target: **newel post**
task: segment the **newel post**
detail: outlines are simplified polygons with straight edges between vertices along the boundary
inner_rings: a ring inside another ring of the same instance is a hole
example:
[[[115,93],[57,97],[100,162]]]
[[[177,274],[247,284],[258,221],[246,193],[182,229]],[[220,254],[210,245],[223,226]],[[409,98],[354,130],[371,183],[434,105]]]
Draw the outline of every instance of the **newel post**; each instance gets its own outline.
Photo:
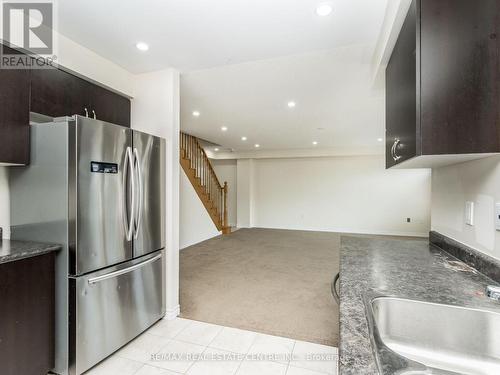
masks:
[[[228,226],[228,218],[227,203],[227,199],[228,187],[227,182],[228,181],[224,182],[224,186],[223,191],[224,189],[224,219],[223,228],[227,228]]]

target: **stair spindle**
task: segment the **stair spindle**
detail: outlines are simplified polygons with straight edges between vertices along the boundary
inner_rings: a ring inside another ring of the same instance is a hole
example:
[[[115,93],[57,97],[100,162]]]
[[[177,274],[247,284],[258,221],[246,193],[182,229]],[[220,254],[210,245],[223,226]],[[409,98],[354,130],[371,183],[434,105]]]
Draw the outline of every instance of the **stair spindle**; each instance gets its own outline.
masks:
[[[205,151],[199,142],[197,138],[185,133],[180,133],[180,150],[181,164],[196,191],[209,213],[217,228],[225,234],[230,233],[228,229],[228,217],[227,202],[228,186],[226,181],[223,186],[219,181],[210,161]]]

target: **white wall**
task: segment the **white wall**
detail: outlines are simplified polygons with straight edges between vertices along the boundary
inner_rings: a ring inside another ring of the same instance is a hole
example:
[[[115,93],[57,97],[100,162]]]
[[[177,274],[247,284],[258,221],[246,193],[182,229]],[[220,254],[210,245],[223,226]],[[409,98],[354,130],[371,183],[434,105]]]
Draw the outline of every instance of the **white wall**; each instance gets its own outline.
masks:
[[[432,229],[440,233],[496,258],[500,260],[500,231],[495,231],[495,202],[500,202],[500,156],[487,158],[440,168],[433,170],[432,185]],[[473,201],[475,205],[474,210],[474,226],[465,225],[465,201]]]
[[[165,138],[167,146],[166,159],[166,245],[166,300],[167,318],[173,318],[178,315],[180,310],[179,299],[179,128],[180,99],[179,90],[179,73],[171,68],[161,71],[134,76],[134,89],[135,97],[132,103],[132,128],[144,131]]]
[[[184,172],[185,171],[181,171],[180,192],[180,249],[184,248],[217,236],[220,234],[201,201]],[[237,218],[237,164],[236,160],[215,160],[211,159],[211,163],[218,178],[222,185],[226,180],[228,184],[228,217],[229,225],[236,226]]]
[[[238,160],[238,189],[238,204],[242,202],[245,207],[244,213],[238,205],[238,226],[254,226],[258,227],[362,233],[427,236],[430,228],[431,176],[430,170],[384,170],[384,155],[371,156],[285,159]],[[406,222],[407,217],[411,217],[411,223]]]
[[[254,184],[255,179],[254,175],[255,171],[254,165],[256,161],[253,159],[237,159],[237,228],[248,228],[254,226],[254,213],[255,209]]]
[[[220,234],[212,220],[185,173],[182,169],[180,172],[180,220],[179,227],[180,249],[183,249],[187,247],[214,237]]]
[[[237,161],[233,159],[221,160],[216,160],[212,159],[211,162],[214,170],[221,184],[228,183],[228,195],[227,199],[228,215],[228,224],[232,227],[236,226],[237,220]]]
[[[94,52],[76,43],[63,35],[57,34],[57,63],[61,65],[67,70],[71,71],[83,77],[113,90],[131,97],[135,96],[133,74],[129,72],[120,66],[100,56]]]

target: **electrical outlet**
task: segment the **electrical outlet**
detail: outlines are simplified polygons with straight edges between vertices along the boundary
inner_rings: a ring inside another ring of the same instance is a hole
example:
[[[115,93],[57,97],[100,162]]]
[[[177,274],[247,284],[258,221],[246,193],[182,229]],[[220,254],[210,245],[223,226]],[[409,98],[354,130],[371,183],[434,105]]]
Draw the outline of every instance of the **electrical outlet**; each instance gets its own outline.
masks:
[[[473,226],[474,224],[474,202],[470,201],[467,201],[465,207],[465,223],[468,225]]]

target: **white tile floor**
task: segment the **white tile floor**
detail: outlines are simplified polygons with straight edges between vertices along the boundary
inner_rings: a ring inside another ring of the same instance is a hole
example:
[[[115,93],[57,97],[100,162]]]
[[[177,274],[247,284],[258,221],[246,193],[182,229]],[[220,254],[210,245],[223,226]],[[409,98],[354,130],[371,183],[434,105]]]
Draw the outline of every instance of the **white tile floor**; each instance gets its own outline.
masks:
[[[337,375],[338,352],[337,348],[226,327],[178,318],[172,321],[162,320],[139,337],[94,368],[85,375],[177,375],[181,374],[196,375]]]

